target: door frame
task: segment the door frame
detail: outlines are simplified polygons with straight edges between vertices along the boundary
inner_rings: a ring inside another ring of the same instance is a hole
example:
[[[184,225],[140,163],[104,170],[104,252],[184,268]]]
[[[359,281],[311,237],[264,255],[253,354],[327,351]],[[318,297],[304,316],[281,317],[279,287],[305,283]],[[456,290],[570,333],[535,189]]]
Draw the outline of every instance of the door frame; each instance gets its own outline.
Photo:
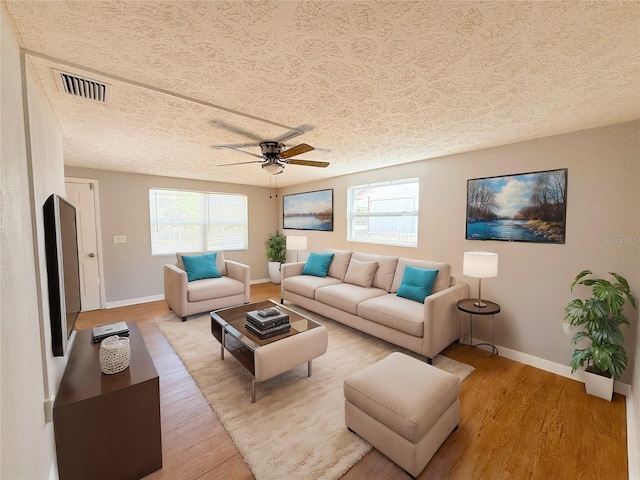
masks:
[[[106,295],[104,279],[103,251],[102,244],[101,216],[100,213],[99,186],[97,179],[70,177],[65,176],[65,183],[73,183],[90,184],[93,186],[94,198],[96,245],[98,260],[99,293],[100,297],[100,309],[106,309]]]

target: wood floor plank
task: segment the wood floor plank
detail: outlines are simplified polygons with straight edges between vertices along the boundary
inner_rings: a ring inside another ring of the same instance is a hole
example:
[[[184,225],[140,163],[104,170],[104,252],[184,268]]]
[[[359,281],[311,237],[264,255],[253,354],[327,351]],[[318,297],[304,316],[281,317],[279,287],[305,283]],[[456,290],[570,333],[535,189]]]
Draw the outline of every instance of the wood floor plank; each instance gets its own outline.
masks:
[[[446,356],[474,366],[477,370],[462,383],[460,427],[444,443],[418,478],[422,480],[513,479],[615,479],[628,479],[627,466],[625,397],[615,393],[611,403],[586,395],[581,383],[497,356],[490,357],[486,351],[455,343],[442,353]],[[171,313],[164,300],[145,304],[81,313],[76,327],[81,329],[119,321],[137,322],[160,375],[163,458],[163,468],[145,478],[152,480],[191,479],[250,480],[254,478],[229,436],[173,350],[153,321]],[[373,448],[341,478],[348,480],[404,480],[408,478],[402,470]],[[280,298],[280,285],[267,284],[252,285],[251,302]]]

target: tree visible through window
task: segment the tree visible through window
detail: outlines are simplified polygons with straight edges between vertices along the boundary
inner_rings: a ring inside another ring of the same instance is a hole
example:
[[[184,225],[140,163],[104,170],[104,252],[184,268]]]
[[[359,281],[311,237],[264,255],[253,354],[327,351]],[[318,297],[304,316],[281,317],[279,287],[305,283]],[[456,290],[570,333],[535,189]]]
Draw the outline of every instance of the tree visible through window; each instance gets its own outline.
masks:
[[[419,205],[419,178],[408,179],[368,185],[348,187],[349,211],[348,240],[361,242],[408,246],[417,246],[418,217]]]
[[[152,255],[161,255],[181,252],[227,250],[243,250],[248,248],[248,212],[246,195],[161,189],[149,189],[149,196]]]

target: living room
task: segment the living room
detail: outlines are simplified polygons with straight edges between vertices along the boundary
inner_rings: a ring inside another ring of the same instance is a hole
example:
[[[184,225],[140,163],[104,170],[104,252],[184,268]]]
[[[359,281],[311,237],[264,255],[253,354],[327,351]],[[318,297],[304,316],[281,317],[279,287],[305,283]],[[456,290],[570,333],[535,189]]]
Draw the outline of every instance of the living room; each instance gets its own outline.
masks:
[[[326,247],[449,262],[456,277],[477,292],[476,281],[462,274],[463,251],[488,250],[500,254],[499,275],[482,283],[483,296],[499,303],[502,309],[495,322],[495,342],[504,357],[564,376],[569,375],[572,345],[562,326],[565,306],[572,297],[570,286],[576,273],[588,268],[601,275],[614,271],[627,278],[636,297],[640,283],[640,222],[636,219],[640,204],[639,113],[637,107],[637,89],[626,120],[597,123],[588,128],[560,132],[433,157],[419,157],[410,163],[375,168],[274,188],[271,177],[252,165],[256,173],[232,183],[155,175],[152,168],[146,174],[65,165],[64,133],[34,74],[24,64],[20,37],[13,30],[4,4],[2,10],[2,207],[3,211],[2,258],[2,478],[48,478],[55,456],[51,423],[47,422],[44,404],[56,392],[67,358],[51,357],[46,321],[49,306],[41,299],[45,290],[40,206],[51,192],[65,195],[65,178],[92,179],[98,184],[104,272],[104,306],[110,308],[162,298],[162,266],[175,260],[172,256],[151,256],[148,200],[151,187],[237,193],[248,195],[250,236],[247,251],[228,252],[228,258],[251,265],[251,281],[257,284],[268,278],[264,244],[271,233],[282,230],[283,195],[327,189],[333,189],[334,228],[332,232],[306,232],[309,247],[302,257]],[[475,242],[465,239],[467,181],[471,179],[566,168],[568,172],[566,242],[559,245],[512,242]],[[347,242],[347,187],[416,177],[420,183],[418,246],[413,248]],[[638,311],[629,311],[632,327],[626,334],[625,346],[630,358],[629,366],[615,389],[627,397],[627,430],[629,463],[640,458],[638,439],[640,428],[640,399],[633,387],[640,385]],[[638,79],[637,44],[627,66]],[[490,337],[488,325],[477,323],[477,338]],[[127,244],[113,244],[113,235],[127,235]],[[580,116],[581,108],[567,106],[568,115]],[[549,111],[549,119],[566,112]],[[34,462],[32,451],[41,452]]]

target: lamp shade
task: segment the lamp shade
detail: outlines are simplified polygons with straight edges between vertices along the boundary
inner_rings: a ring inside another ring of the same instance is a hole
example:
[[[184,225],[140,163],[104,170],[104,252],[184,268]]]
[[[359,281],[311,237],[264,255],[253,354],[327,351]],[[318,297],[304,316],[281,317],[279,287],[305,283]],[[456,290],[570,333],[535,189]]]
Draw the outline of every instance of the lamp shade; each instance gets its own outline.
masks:
[[[273,163],[269,163],[269,164],[262,165],[263,169],[270,174],[274,175],[282,172],[284,167],[281,165]]]
[[[286,235],[286,250],[307,250],[307,236],[292,236]]]
[[[498,274],[498,254],[491,252],[464,252],[463,267],[463,273],[464,275],[476,278],[485,278],[496,277]]]

